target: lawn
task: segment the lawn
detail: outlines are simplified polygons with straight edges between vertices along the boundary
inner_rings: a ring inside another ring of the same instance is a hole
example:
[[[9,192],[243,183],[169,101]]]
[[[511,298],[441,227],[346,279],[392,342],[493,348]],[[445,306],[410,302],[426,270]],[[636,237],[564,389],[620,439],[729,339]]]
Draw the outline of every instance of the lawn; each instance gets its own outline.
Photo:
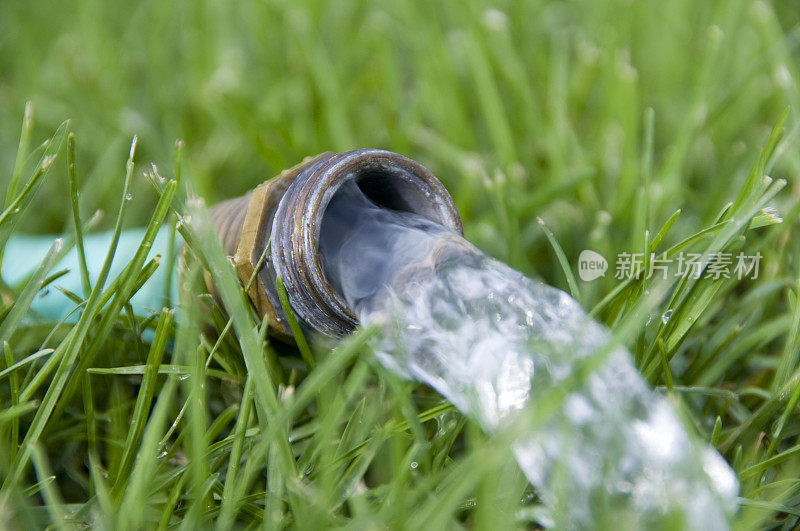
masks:
[[[376,362],[367,344],[372,329],[358,331],[331,351],[318,346],[310,356],[269,338],[246,299],[205,218],[208,205],[241,194],[311,154],[365,147],[386,148],[420,161],[444,182],[462,216],[466,239],[522,272],[570,292],[626,345],[646,379],[679,407],[690,430],[719,449],[741,478],[739,529],[793,529],[800,519],[800,236],[800,10],[790,2],[751,0],[453,2],[349,2],[90,0],[74,2],[0,1],[0,199],[0,248],[24,234],[52,234],[63,239],[26,279],[0,285],[0,529],[97,527],[112,529],[219,527],[482,528],[531,528],[552,518],[507,451],[428,387],[401,380]],[[93,233],[146,227],[142,247],[120,271],[98,266],[98,275],[81,274],[82,290],[60,293],[75,312],[59,323],[29,310],[37,296],[59,286],[58,258]],[[165,308],[143,315],[132,310],[129,300],[151,274],[175,269],[174,258],[147,259],[148,243],[162,224],[175,227],[223,292],[224,310],[197,289],[200,268],[188,266],[174,299],[165,289]],[[621,252],[678,256],[683,252],[760,255],[758,278],[699,276],[669,283],[615,274]],[[591,249],[610,262],[605,276],[589,281],[578,279],[578,256]],[[14,266],[14,254],[4,254],[3,269]]]

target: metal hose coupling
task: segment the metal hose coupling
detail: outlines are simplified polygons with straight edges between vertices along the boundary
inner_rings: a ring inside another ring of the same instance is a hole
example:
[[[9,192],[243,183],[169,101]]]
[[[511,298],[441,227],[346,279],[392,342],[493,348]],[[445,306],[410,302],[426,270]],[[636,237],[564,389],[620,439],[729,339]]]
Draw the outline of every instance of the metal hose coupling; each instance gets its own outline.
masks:
[[[263,183],[247,194],[215,205],[211,210],[211,217],[226,253],[232,257],[240,281],[246,286],[255,272],[255,280],[247,293],[260,316],[267,319],[270,334],[284,340],[292,342],[292,336],[278,297],[276,279],[280,275],[291,307],[298,321],[304,328],[332,338],[339,338],[351,332],[357,324],[356,316],[343,297],[327,279],[319,251],[320,230],[325,211],[332,197],[344,183],[353,180],[366,196],[382,208],[415,213],[458,234],[462,232],[461,222],[450,195],[440,181],[422,165],[397,153],[374,149],[361,149],[340,153],[327,152],[306,159],[298,165]],[[206,283],[211,293],[216,293],[210,277],[206,276]]]

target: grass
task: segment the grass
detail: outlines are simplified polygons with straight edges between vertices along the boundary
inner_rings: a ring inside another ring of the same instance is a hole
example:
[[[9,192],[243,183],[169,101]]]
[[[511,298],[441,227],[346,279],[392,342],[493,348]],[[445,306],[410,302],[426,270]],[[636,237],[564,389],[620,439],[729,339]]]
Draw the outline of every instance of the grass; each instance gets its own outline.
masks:
[[[542,519],[540,502],[511,461],[502,441],[489,439],[431,390],[397,378],[376,363],[365,344],[372,330],[361,330],[334,349],[299,352],[271,340],[251,309],[206,220],[205,205],[239,194],[313,153],[359,147],[385,147],[421,161],[445,182],[462,214],[467,238],[519,270],[572,292],[629,347],[645,377],[672,397],[697,435],[715,445],[735,468],[742,483],[738,528],[794,529],[800,516],[800,230],[798,51],[800,17],[788,3],[743,0],[700,2],[431,2],[351,3],[98,1],[78,3],[0,2],[0,173],[6,193],[0,220],[0,253],[13,235],[35,232],[60,234],[47,257],[22,285],[0,285],[0,526],[70,528],[88,523],[101,528],[290,527],[526,527]],[[120,274],[91,278],[81,264],[82,293],[71,293],[75,320],[57,323],[40,320],[28,310],[40,290],[58,285],[57,259],[94,230],[147,226],[139,250]],[[180,235],[221,287],[224,313],[196,288],[200,271],[192,266],[180,280],[180,298],[147,317],[131,313],[129,299],[157,268],[173,269],[172,257],[145,260],[156,228],[179,221]],[[718,252],[762,254],[759,279],[615,279],[613,257],[622,252],[654,252],[676,258],[681,251],[709,255]],[[589,248],[611,260],[609,273],[590,283],[575,278],[577,256]]]

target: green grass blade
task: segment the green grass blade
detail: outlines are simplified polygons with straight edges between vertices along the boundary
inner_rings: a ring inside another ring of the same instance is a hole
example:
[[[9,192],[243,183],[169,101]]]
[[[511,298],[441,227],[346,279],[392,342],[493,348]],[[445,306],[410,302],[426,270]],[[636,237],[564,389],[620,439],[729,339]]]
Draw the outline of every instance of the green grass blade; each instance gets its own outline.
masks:
[[[31,101],[27,101],[25,106],[21,133],[14,165],[9,183],[7,189],[4,207],[9,207],[16,195],[25,161],[29,147],[31,133],[33,126],[33,105]]]
[[[580,304],[581,301],[581,294],[578,285],[571,268],[562,248],[557,241],[551,230],[546,225],[543,219],[537,218],[539,224],[546,236],[556,254],[558,260],[568,284],[572,297],[576,299]]]
[[[282,309],[289,325],[294,339],[303,359],[309,368],[312,369],[315,367],[315,361],[312,352],[296,318],[289,302],[285,288],[280,276],[276,276],[276,281],[277,291]]]
[[[125,441],[120,467],[116,474],[111,493],[112,498],[119,499],[128,481],[136,453],[139,448],[146,421],[155,392],[155,385],[159,367],[165,351],[173,318],[173,311],[163,309],[159,318],[154,339],[147,358],[146,368],[139,391],[130,424],[130,429]]]
[[[71,203],[75,235],[75,239],[84,297],[88,297],[91,290],[91,286],[88,269],[87,265],[83,240],[83,227],[80,219],[79,198],[76,164],[75,145],[74,133],[70,132],[67,138],[68,145],[67,152],[67,161]]]

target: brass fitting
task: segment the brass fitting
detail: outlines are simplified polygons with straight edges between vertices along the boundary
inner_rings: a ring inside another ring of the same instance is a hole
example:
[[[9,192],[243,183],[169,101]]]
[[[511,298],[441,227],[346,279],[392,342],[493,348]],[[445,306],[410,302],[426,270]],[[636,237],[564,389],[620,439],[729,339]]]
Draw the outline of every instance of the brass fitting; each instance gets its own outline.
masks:
[[[463,228],[451,197],[439,180],[420,164],[399,154],[376,149],[361,149],[337,154],[329,151],[306,159],[298,165],[263,183],[247,194],[215,205],[211,210],[211,217],[226,253],[232,257],[240,281],[246,286],[255,271],[255,280],[247,293],[260,317],[268,319],[269,333],[291,343],[292,335],[279,301],[276,284],[277,275],[283,282],[292,309],[302,327],[328,337],[339,338],[351,332],[357,324],[356,316],[326,277],[318,251],[320,228],[327,204],[342,184],[353,179],[366,195],[379,205],[389,209],[414,212],[459,234]],[[217,295],[210,278],[206,275],[206,283],[211,293]]]

